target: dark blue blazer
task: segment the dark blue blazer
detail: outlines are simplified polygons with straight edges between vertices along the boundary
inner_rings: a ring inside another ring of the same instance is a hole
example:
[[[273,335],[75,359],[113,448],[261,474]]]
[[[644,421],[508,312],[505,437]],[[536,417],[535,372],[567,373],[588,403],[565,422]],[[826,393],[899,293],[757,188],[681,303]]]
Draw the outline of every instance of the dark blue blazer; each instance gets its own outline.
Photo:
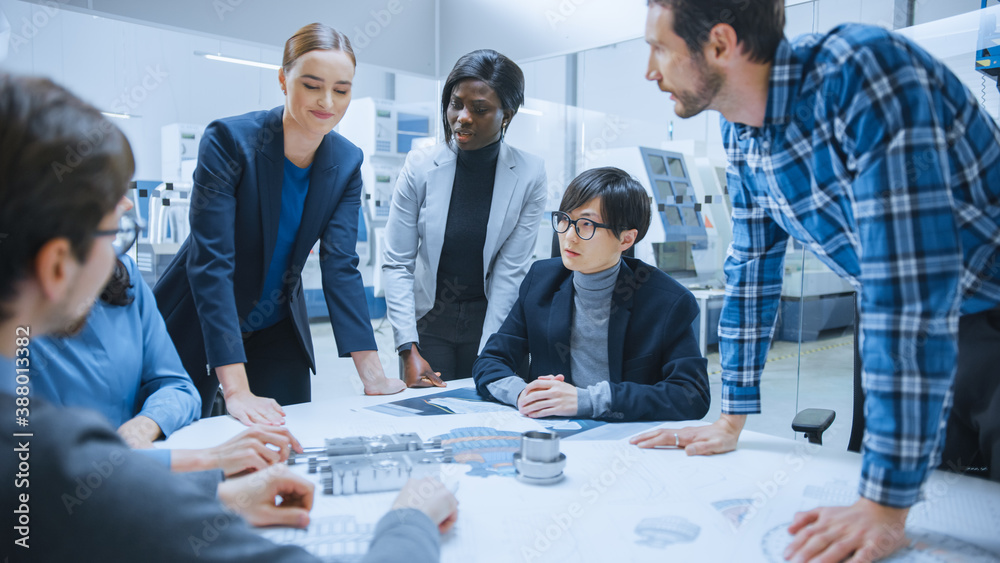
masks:
[[[690,292],[663,272],[637,259],[624,258],[613,293],[608,338],[610,378],[612,401],[608,421],[701,419],[709,410],[710,390],[707,375],[707,361],[700,353],[692,325],[699,311],[696,301]],[[570,338],[574,290],[571,271],[563,266],[561,258],[552,258],[534,263],[520,286],[518,299],[499,331],[491,336],[473,367],[473,375],[478,391],[482,396],[495,400],[487,388],[490,383],[515,374],[514,369],[529,358],[528,375],[524,379],[530,382],[543,375],[563,374],[569,383],[573,383],[570,362]]]
[[[195,372],[190,366],[217,366],[246,362],[241,333],[262,328],[246,317],[260,298],[278,235],[284,165],[282,107],[217,120],[207,127],[200,145],[190,211],[191,233],[154,288],[155,297],[176,347],[192,377],[207,373],[204,367]],[[356,252],[357,233],[362,183],[360,168],[363,156],[361,150],[334,131],[325,136],[315,153],[301,225],[291,255],[291,265],[284,277],[281,295],[269,297],[275,307],[290,306],[290,315],[302,349],[292,352],[305,354],[316,371],[300,272],[314,243],[321,239],[320,261],[324,292],[339,353],[343,358],[353,351],[376,349]]]

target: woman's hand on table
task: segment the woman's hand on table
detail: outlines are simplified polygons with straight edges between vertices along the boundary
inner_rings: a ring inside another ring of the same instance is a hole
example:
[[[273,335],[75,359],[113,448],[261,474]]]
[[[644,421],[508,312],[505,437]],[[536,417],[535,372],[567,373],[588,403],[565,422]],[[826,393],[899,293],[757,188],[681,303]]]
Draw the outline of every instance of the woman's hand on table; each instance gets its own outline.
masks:
[[[746,420],[746,415],[736,415],[722,414],[717,421],[707,426],[689,427],[678,429],[658,429],[638,435],[630,439],[630,443],[641,448],[674,447],[684,449],[687,455],[713,455],[736,450],[738,439]]]
[[[283,425],[285,413],[281,407],[274,399],[256,396],[248,390],[225,395],[226,412],[245,425],[250,426],[255,424],[278,425]]]
[[[404,363],[404,379],[406,386],[410,388],[435,387],[445,387],[448,385],[444,381],[440,379],[440,373],[434,371],[428,362],[422,358],[415,345],[409,350],[403,351],[400,355]]]
[[[399,379],[386,377],[380,360],[377,351],[372,350],[350,352],[351,356],[363,385],[365,395],[389,395],[398,393],[406,389],[405,383]]]
[[[244,363],[238,363],[215,367],[215,372],[222,387],[228,413],[245,425],[259,424],[280,425],[284,424],[285,413],[275,400],[270,398],[257,396],[250,391]]]

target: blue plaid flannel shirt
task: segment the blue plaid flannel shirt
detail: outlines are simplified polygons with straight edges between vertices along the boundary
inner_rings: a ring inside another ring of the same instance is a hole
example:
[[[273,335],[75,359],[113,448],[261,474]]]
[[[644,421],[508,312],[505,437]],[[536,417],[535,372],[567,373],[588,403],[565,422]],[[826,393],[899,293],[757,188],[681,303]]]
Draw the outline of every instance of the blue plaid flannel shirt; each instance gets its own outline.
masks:
[[[727,184],[733,204],[733,241],[725,264],[726,294],[719,327],[724,414],[760,413],[760,382],[778,309],[788,235],[800,241],[834,271],[858,289],[866,421],[860,495],[885,505],[904,508],[915,503],[928,471],[939,464],[956,373],[958,316],[994,308],[1000,299],[1000,130],[970,92],[945,66],[906,39],[875,26],[843,25],[824,35],[809,35],[781,43],[772,66],[765,119],[761,128],[722,121],[722,136],[728,155]]]

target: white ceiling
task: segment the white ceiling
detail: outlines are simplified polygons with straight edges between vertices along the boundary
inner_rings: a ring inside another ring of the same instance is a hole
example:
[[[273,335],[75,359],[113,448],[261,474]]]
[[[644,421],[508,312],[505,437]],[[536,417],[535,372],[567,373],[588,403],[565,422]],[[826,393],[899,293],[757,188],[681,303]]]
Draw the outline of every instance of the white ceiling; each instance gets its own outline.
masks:
[[[335,27],[350,36],[360,62],[407,73],[435,77],[445,74],[462,54],[478,48],[493,48],[520,62],[525,62],[588,49],[643,36],[646,7],[646,0],[298,0],[281,2],[268,0],[59,0],[61,7],[89,14],[222,38],[280,49],[291,34],[304,24],[319,21]],[[50,4],[52,0],[27,0],[39,4]]]

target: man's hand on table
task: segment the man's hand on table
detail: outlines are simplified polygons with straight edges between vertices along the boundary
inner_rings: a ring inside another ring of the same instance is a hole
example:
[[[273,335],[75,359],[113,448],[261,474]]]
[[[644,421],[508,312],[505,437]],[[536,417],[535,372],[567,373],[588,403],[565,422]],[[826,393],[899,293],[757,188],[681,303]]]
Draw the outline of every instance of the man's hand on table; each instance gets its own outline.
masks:
[[[130,448],[135,449],[148,449],[154,447],[153,442],[163,435],[161,430],[157,423],[148,417],[142,415],[138,415],[124,423],[118,428],[117,432]]]
[[[458,513],[458,502],[454,495],[437,479],[428,477],[419,480],[413,479],[409,480],[401,490],[392,507],[393,510],[409,508],[417,509],[427,515],[438,527],[440,533],[444,534],[452,528],[457,519]]]
[[[224,505],[244,518],[253,526],[282,526],[305,528],[309,523],[309,513],[313,503],[314,485],[308,480],[289,471],[286,466],[278,464],[256,473],[227,480],[219,484],[217,493],[219,499]],[[281,500],[279,505],[277,499],[280,495]]]
[[[786,560],[798,562],[832,562],[866,563],[885,558],[907,544],[904,527],[909,509],[887,507],[862,497],[850,507],[824,507],[796,514],[787,531],[795,536],[784,554]]]
[[[736,415],[722,414],[718,420],[711,425],[696,427],[687,427],[679,429],[659,429],[641,434],[630,439],[630,443],[642,448],[650,448],[670,446],[684,449],[687,455],[710,455],[723,453],[735,450],[739,436],[745,423],[746,415]]]
[[[520,413],[531,418],[539,418],[553,416],[575,416],[578,411],[578,388],[565,382],[563,374],[541,376],[526,386],[519,395],[517,401],[517,407]]]
[[[171,457],[171,471],[199,471],[215,469],[222,469],[227,477],[263,470],[273,464],[286,462],[292,450],[300,454],[303,450],[300,444],[287,428],[262,425],[257,425],[246,430],[238,435],[215,447],[203,449],[183,449],[173,450]]]

